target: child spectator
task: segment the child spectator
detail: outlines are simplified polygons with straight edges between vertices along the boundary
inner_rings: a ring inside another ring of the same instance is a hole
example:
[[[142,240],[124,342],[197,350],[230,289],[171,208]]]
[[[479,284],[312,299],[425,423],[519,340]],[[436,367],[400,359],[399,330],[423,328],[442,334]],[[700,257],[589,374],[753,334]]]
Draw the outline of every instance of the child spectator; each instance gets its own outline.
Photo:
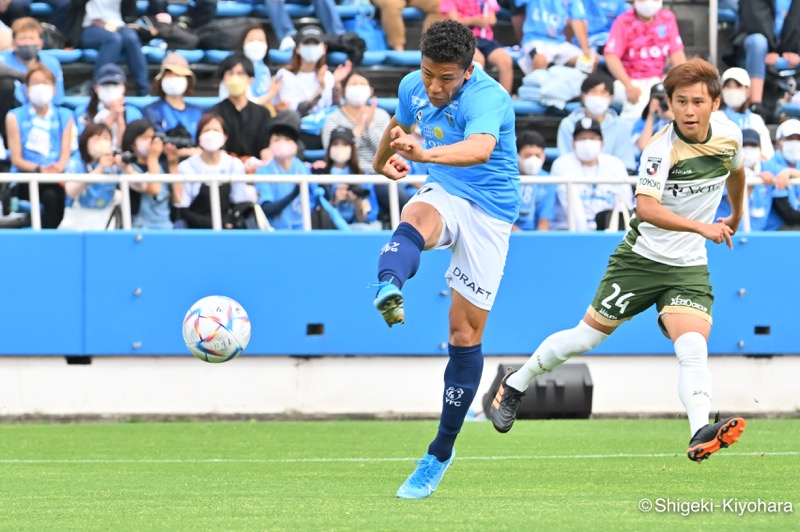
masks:
[[[577,123],[587,116],[601,125],[603,140],[603,151],[620,159],[628,169],[635,170],[634,151],[630,141],[631,135],[631,125],[621,120],[614,110],[609,108],[612,98],[613,83],[611,78],[601,73],[594,73],[585,78],[581,86],[581,107],[575,110],[562,120],[558,128],[557,145],[560,154],[570,153],[573,147],[573,132]]]
[[[459,22],[471,28],[476,38],[476,49],[474,61],[483,66],[488,63],[498,68],[498,82],[510,93],[512,92],[513,76],[513,63],[510,56],[498,41],[494,39],[493,27],[497,22],[496,13],[500,8],[496,0],[440,0],[439,11],[448,18]]]
[[[299,185],[291,183],[278,183],[260,182],[256,184],[262,209],[268,218],[271,226],[276,229],[303,230],[303,223],[301,203],[299,196]],[[269,148],[273,156],[272,161],[259,168],[255,173],[262,175],[307,175],[311,173],[307,166],[297,158],[299,131],[294,125],[286,123],[274,123],[268,134]]]
[[[637,163],[642,152],[649,143],[653,135],[674,120],[674,115],[667,102],[666,92],[662,83],[659,83],[652,86],[650,90],[650,100],[648,105],[644,109],[641,116],[634,124],[631,134],[631,140],[635,145],[635,156]]]
[[[556,185],[548,184],[523,184],[520,191],[522,199],[519,218],[514,225],[513,230],[533,230],[546,231],[550,229],[550,224],[555,217],[556,193]],[[535,131],[522,131],[517,138],[518,161],[520,174],[524,176],[548,176],[548,172],[542,169],[545,159],[545,144],[543,136]]]
[[[75,121],[78,131],[78,135],[82,134],[84,128],[93,123],[102,123],[108,126],[112,134],[113,146],[118,149],[127,123],[142,118],[141,113],[136,107],[125,105],[126,77],[124,72],[117,64],[110,63],[98,68],[95,72],[92,88],[92,94],[88,103],[78,107],[75,111]]]
[[[573,211],[569,210],[568,189],[566,185],[558,185],[556,213],[552,229],[569,229],[571,225],[577,230],[586,230],[605,229],[610,223],[610,214],[616,210],[630,210],[633,206],[633,189],[627,183],[573,184]],[[627,172],[621,160],[614,156],[603,152],[603,133],[600,124],[591,118],[585,117],[575,124],[573,151],[558,157],[551,166],[551,175],[556,176],[607,179],[622,181],[627,177]]]
[[[122,139],[122,154],[132,156],[134,160],[127,162],[121,158],[118,165],[123,174],[178,174],[178,155],[176,147],[167,150],[160,138],[156,137],[154,125],[148,119],[140,119],[129,124]],[[157,229],[171,229],[173,224],[170,218],[171,205],[180,198],[182,183],[171,184],[155,182],[130,183],[131,192],[132,228]],[[166,154],[167,168],[162,167],[159,160],[162,154]]]
[[[774,154],[770,133],[766,126],[763,118],[758,114],[751,111],[749,104],[751,93],[751,80],[746,70],[735,67],[726,70],[721,76],[722,91],[721,95],[722,101],[720,108],[716,113],[725,115],[730,120],[737,124],[742,129],[753,129],[759,133],[761,140],[761,150],[764,160],[770,159]]]
[[[377,107],[377,100],[374,96],[374,91],[366,77],[357,73],[351,73],[342,81],[344,101],[327,116],[323,127],[321,136],[322,146],[328,148],[331,132],[337,128],[344,127],[351,130],[355,140],[359,164],[362,169],[371,169],[371,165],[384,131],[390,121],[390,116],[386,111]]]
[[[342,219],[354,230],[379,230],[383,228],[378,220],[379,208],[374,184],[351,185],[340,183],[327,188],[330,204],[335,207]],[[352,131],[345,127],[336,127],[330,134],[330,139],[324,160],[319,164],[314,166],[313,173],[318,174],[345,175],[359,175],[363,173],[360,167],[356,141]]]
[[[60,105],[64,97],[64,78],[60,62],[55,57],[39,53],[43,46],[42,36],[43,30],[41,24],[35,19],[27,17],[15,20],[12,25],[13,49],[0,52],[0,63],[23,73],[40,64],[46,67],[55,77],[55,86],[56,92],[52,103]],[[13,95],[21,103],[27,103],[26,89],[19,83]],[[9,98],[9,94],[0,94],[1,98]]]
[[[37,173],[58,174],[63,173],[70,158],[70,149],[73,133],[73,120],[69,110],[54,105],[53,100],[56,92],[55,77],[44,65],[35,65],[25,75],[26,99],[29,103],[10,111],[5,119],[11,163],[11,171],[17,173]],[[41,220],[43,228],[57,228],[63,218],[65,199],[64,188],[58,183],[40,183],[39,188],[40,201],[44,206]],[[14,188],[14,195],[22,200],[30,200],[28,183],[17,183]]]
[[[423,33],[431,24],[444,19],[439,12],[439,0],[373,0],[373,4],[379,8],[381,16],[381,26],[385,32],[387,43],[392,50],[404,51],[406,43],[406,29],[402,13],[403,9],[410,6],[419,9],[426,14],[422,29]]]
[[[580,58],[581,70],[590,72],[594,69],[595,55],[589,47],[586,22],[587,16],[582,0],[516,0],[517,5],[526,7],[526,17],[523,29],[522,51],[524,55],[517,61],[523,73],[527,74],[534,70],[547,68],[550,64],[576,66]],[[579,43],[579,47],[570,43],[565,34],[568,27]]]
[[[604,49],[604,55],[607,67],[616,80],[615,85],[615,97],[623,106],[621,115],[622,119],[632,124],[641,114],[642,110],[649,102],[649,92],[652,85],[662,82],[667,59],[673,67],[686,62],[684,49],[674,14],[670,11],[662,8],[662,0],[636,0],[632,8],[618,17],[612,25],[609,37]]]
[[[180,174],[196,176],[209,175],[245,175],[245,165],[238,159],[229,155],[224,148],[228,139],[226,125],[222,117],[211,112],[203,115],[198,124],[196,142],[202,151],[179,163],[178,170]],[[176,194],[175,228],[212,228],[210,190],[207,184],[199,182],[188,182],[183,184],[182,190]],[[233,204],[244,203],[248,201],[246,186],[242,181],[218,184],[223,228],[233,228]]]

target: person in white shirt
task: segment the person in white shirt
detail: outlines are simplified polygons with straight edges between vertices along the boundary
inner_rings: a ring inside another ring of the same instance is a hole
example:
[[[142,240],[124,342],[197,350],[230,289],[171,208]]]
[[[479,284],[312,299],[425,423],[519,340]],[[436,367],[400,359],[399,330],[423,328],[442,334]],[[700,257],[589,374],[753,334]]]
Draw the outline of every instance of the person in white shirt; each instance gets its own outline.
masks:
[[[601,125],[591,118],[585,117],[576,123],[574,131],[573,151],[557,158],[551,168],[551,176],[575,177],[619,180],[620,184],[599,183],[595,184],[577,184],[572,186],[572,211],[569,210],[569,188],[565,185],[558,185],[556,213],[550,228],[558,230],[572,229],[580,231],[586,230],[605,229],[609,223],[608,214],[615,212],[630,211],[633,206],[633,192],[631,186],[622,182],[628,175],[624,163],[617,157],[603,152],[603,139]]]
[[[350,72],[353,65],[348,61],[343,65],[338,66],[332,74],[329,70],[326,61],[327,47],[325,43],[325,36],[319,28],[314,26],[306,26],[297,36],[297,43],[290,64],[276,72],[275,81],[280,83],[280,89],[273,103],[288,102],[289,110],[296,110],[302,117],[329,108],[338,100],[339,95],[334,93],[335,89]]]

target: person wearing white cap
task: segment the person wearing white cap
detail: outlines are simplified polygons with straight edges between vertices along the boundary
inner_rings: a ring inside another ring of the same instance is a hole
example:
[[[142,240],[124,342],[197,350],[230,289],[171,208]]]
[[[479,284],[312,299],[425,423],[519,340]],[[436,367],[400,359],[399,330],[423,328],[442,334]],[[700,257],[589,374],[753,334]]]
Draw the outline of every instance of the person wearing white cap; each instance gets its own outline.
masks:
[[[763,181],[765,185],[774,185],[772,197],[772,210],[767,221],[767,230],[796,226],[800,225],[800,186],[788,184],[790,179],[800,178],[800,120],[791,119],[781,123],[776,132],[778,150],[772,158],[762,164],[759,176]]]
[[[769,132],[762,117],[750,109],[748,104],[751,96],[751,79],[746,70],[737,66],[726,70],[721,76],[722,90],[722,104],[716,114],[725,116],[739,126],[740,129],[752,129],[758,132],[761,140],[761,152],[764,160],[770,159],[774,154],[774,150]]]

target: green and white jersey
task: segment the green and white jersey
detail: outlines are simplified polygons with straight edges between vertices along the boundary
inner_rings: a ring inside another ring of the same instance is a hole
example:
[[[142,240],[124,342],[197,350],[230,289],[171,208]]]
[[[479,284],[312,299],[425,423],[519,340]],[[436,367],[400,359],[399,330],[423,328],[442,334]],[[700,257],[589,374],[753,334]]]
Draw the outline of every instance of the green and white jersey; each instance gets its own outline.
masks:
[[[694,142],[682,136],[673,122],[657,133],[642,153],[636,195],[648,195],[660,200],[663,206],[682,217],[706,223],[712,223],[721,199],[726,180],[732,171],[742,167],[741,145],[742,141],[742,131],[727,118],[712,116],[708,136],[704,142]],[[634,216],[626,240],[635,252],[654,261],[673,266],[691,266],[708,264],[704,237],[696,233],[665,230],[648,223],[639,221]]]

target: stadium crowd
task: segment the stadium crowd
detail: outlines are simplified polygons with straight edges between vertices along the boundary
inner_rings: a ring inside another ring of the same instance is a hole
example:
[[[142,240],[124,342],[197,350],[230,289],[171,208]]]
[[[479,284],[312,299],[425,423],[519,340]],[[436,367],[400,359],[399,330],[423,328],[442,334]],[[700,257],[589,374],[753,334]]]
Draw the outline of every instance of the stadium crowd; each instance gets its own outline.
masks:
[[[471,0],[372,0],[347,1],[357,15],[345,21],[335,0],[313,0],[308,7],[321,25],[295,26],[286,2],[265,0],[263,18],[236,19],[236,24],[219,25],[216,0],[195,0],[186,17],[173,17],[165,0],[150,0],[144,14],[133,0],[47,0],[52,15],[33,18],[31,0],[0,0],[0,165],[12,173],[126,174],[355,175],[372,173],[372,158],[391,115],[380,104],[368,69],[359,69],[359,53],[338,64],[329,61],[334,44],[361,42],[368,50],[407,53],[404,7],[416,7],[424,16],[423,27],[447,17],[471,27],[477,40],[474,68],[486,68],[517,101],[535,103],[541,111],[563,115],[553,144],[529,127],[517,128],[519,174],[530,176],[592,177],[611,182],[571,187],[543,184],[523,185],[519,230],[614,229],[627,222],[635,200],[625,178],[637,170],[642,149],[672,118],[661,82],[668,69],[687,60],[675,15],[658,0]],[[775,114],[764,104],[765,82],[772,75],[789,84],[783,101],[800,105],[795,80],[800,68],[800,0],[755,0],[741,3],[741,20],[725,56],[729,68],[722,70],[722,102],[716,118],[732,120],[743,130],[746,171],[762,181],[749,192],[752,229],[770,230],[800,227],[800,187],[788,183],[800,175],[800,121]],[[131,207],[135,228],[211,228],[209,186],[199,183],[170,184],[154,182],[133,184]],[[265,216],[274,229],[302,229],[300,187],[292,183],[234,183],[220,186],[225,228],[252,228]],[[313,228],[370,230],[388,227],[388,185],[348,185],[344,176],[340,185],[311,185]],[[112,176],[107,184],[70,181],[39,185],[43,228],[104,228],[121,200]],[[195,105],[199,77],[179,42],[212,30],[233,44],[218,57],[211,105]],[[57,50],[95,51],[87,98],[74,108],[64,105],[80,87],[67,87]],[[24,181],[0,188],[3,219],[29,210],[30,191]],[[509,17],[517,43],[504,47],[492,32],[500,15]],[[165,50],[157,75],[149,78],[145,48],[150,44]],[[269,31],[286,59],[273,65]],[[433,133],[415,125],[413,133],[423,146]],[[415,193],[414,185],[401,186],[401,206]],[[521,85],[514,94],[514,71],[523,73]],[[425,165],[413,164],[412,174],[426,175]],[[767,123],[777,123],[774,145]],[[377,8],[380,14],[373,19],[362,15]],[[570,213],[567,204],[584,206]]]

